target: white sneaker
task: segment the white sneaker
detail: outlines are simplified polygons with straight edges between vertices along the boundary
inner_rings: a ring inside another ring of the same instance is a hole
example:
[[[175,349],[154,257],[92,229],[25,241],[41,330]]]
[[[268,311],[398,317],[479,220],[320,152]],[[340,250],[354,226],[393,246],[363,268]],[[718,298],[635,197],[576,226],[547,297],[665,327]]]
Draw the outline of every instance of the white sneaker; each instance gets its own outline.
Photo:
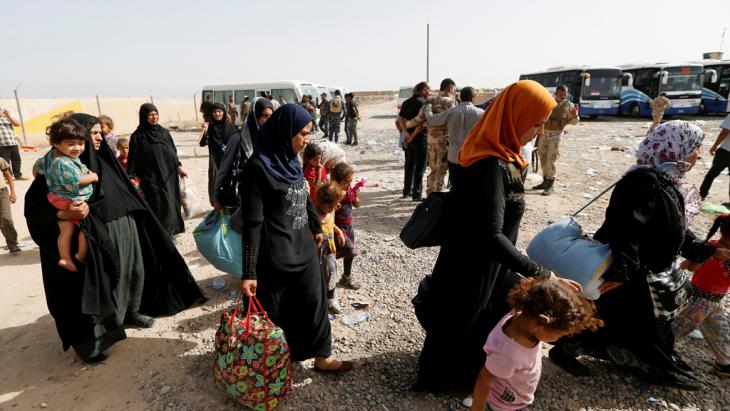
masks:
[[[329,302],[328,307],[331,313],[338,315],[342,313],[342,308],[336,299],[330,299]]]

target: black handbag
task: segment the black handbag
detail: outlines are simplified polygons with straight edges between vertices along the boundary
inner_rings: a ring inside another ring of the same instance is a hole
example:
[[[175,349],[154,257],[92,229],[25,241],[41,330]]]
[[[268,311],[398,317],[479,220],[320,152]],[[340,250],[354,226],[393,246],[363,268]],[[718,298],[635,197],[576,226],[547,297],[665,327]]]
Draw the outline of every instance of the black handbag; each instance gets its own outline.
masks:
[[[400,238],[408,248],[413,249],[424,247],[440,246],[443,242],[444,236],[444,230],[442,220],[443,209],[448,198],[449,193],[439,192],[434,192],[429,195],[426,200],[417,206],[412,215],[400,233]]]

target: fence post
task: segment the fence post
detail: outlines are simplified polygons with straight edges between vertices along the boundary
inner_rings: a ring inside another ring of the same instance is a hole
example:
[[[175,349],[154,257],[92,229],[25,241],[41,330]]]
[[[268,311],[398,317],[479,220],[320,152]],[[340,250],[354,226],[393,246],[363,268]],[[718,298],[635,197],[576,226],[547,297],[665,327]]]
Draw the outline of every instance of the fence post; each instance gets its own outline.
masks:
[[[194,112],[196,120],[196,126],[200,125],[199,124],[198,111],[198,107],[197,103],[196,96],[198,93],[198,91],[196,91],[193,96],[194,102]]]
[[[102,113],[101,111],[99,97],[97,93],[96,98],[98,113],[100,117]]]
[[[24,124],[24,121],[21,108],[20,101],[18,95],[18,89],[19,89],[22,82],[17,85],[17,86],[14,90],[14,94],[15,96],[18,113],[20,120],[23,137],[24,143],[24,145],[28,145],[27,140],[26,132]]]

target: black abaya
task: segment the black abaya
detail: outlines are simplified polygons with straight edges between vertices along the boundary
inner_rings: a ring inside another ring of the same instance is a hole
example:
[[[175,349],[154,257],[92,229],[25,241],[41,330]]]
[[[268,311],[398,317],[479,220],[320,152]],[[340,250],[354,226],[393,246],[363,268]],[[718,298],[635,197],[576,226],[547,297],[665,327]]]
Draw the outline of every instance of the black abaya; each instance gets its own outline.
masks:
[[[513,165],[495,157],[488,157],[460,170],[459,178],[454,181],[446,206],[445,215],[448,231],[432,274],[431,293],[427,302],[431,326],[428,330],[419,361],[418,386],[431,391],[465,388],[471,389],[486,358],[483,347],[492,328],[509,309],[503,301],[509,289],[498,289],[507,282],[510,271],[529,276],[542,274],[541,267],[519,252],[515,247],[520,222],[525,209],[524,192],[520,170]]]
[[[138,177],[140,181],[140,187],[150,208],[167,232],[172,235],[184,232],[184,224],[181,212],[179,179],[178,170],[180,163],[174,143],[170,134],[167,130],[158,125],[144,128],[141,126],[131,135],[127,171],[130,177]]]
[[[293,360],[300,361],[314,357],[329,357],[331,353],[331,332],[327,309],[326,287],[320,271],[314,243],[310,233],[322,233],[318,217],[309,196],[306,181],[290,184],[279,181],[270,175],[260,159],[255,157],[246,164],[245,172],[246,176],[241,193],[241,212],[243,219],[243,279],[258,279],[257,295],[273,322],[283,329],[290,348]]]
[[[611,268],[603,277],[608,281],[618,281],[623,285],[603,295],[596,301],[600,317],[606,324],[595,332],[585,332],[574,337],[561,340],[561,347],[572,354],[582,352],[606,359],[618,359],[616,352],[623,352],[619,362],[651,372],[678,371],[682,366],[674,349],[674,338],[668,321],[656,319],[647,279],[648,273],[659,273],[669,268],[674,261],[680,255],[693,261],[702,262],[714,253],[715,247],[697,239],[691,231],[684,226],[684,200],[672,181],[662,174],[647,168],[640,168],[625,175],[616,186],[611,197],[603,226],[595,233],[595,239],[611,245],[614,258]]]

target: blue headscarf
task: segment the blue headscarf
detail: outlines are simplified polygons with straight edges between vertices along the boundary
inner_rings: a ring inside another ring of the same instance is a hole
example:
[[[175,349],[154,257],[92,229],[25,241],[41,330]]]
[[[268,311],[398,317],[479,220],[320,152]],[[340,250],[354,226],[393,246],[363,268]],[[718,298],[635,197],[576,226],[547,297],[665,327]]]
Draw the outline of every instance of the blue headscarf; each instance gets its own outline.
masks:
[[[306,125],[312,121],[312,116],[301,106],[293,104],[287,104],[276,110],[269,119],[262,127],[256,140],[254,155],[262,161],[270,174],[279,181],[289,184],[297,183],[303,179],[302,167],[297,154],[292,150],[292,138],[300,132]]]

